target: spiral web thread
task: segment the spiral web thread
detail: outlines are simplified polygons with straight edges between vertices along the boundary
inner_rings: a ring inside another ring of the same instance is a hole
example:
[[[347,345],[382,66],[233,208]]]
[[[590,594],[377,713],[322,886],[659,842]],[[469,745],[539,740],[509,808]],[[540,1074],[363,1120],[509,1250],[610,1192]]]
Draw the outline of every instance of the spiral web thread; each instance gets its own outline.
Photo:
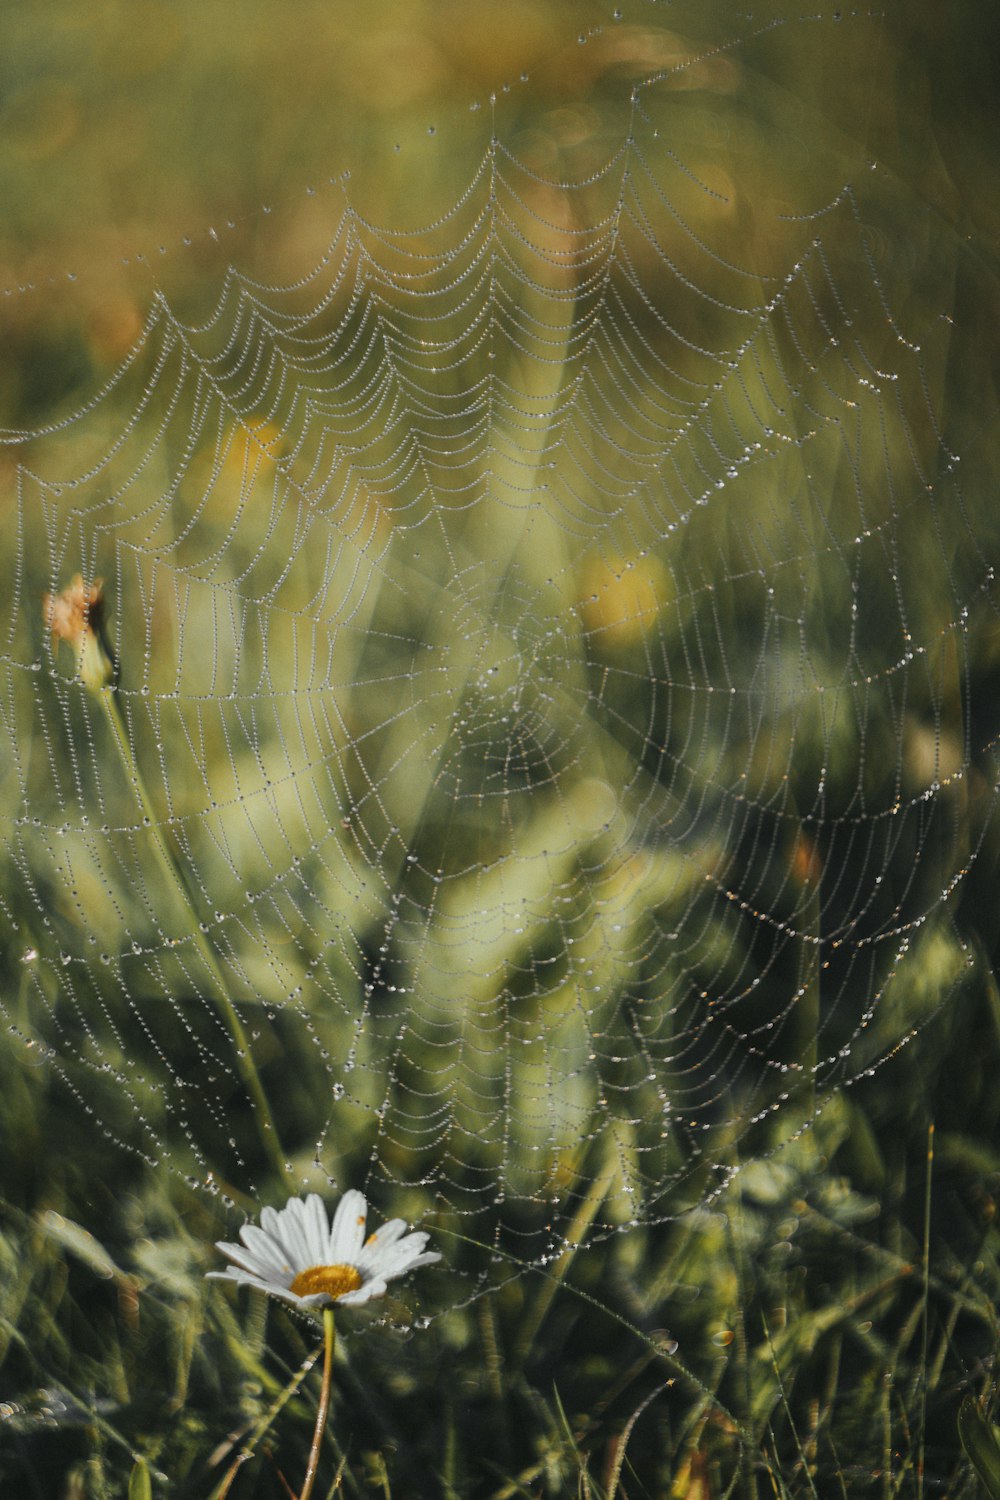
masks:
[[[245,1026],[296,1181],[362,1185],[389,1211],[429,1213],[532,1264],[558,1254],[590,1183],[603,1183],[591,1233],[663,1219],[712,1198],[747,1149],[801,1129],[829,1093],[875,1071],[951,996],[974,961],[953,914],[993,809],[988,749],[971,735],[967,656],[979,622],[993,614],[991,548],[942,427],[941,371],[952,330],[945,303],[916,327],[894,304],[892,248],[865,220],[871,182],[772,218],[751,245],[733,231],[733,205],[666,143],[656,79],[636,93],[628,136],[587,176],[550,180],[494,137],[452,210],[414,234],[369,224],[345,199],[323,260],[291,285],[261,285],[230,271],[212,317],[186,327],[161,295],[116,379],[80,412],[38,434],[7,434],[14,493],[6,524],[15,578],[4,607],[2,724],[7,873],[2,912],[16,980],[3,1003],[12,1038],[72,1090],[90,1124],[126,1150],[246,1204],[262,1194],[252,1115],[204,955],[209,946]],[[121,672],[115,694],[152,809],[199,915],[151,856],[150,823],[91,695],[46,630],[41,601],[78,574],[102,579]]]

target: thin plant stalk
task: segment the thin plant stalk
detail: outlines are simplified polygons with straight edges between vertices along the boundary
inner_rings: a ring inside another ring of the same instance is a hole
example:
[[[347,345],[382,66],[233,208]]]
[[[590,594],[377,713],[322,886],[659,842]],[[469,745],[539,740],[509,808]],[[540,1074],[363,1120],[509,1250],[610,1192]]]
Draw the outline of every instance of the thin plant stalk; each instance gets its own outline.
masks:
[[[164,838],[139,765],[133,753],[115,687],[107,684],[97,693],[111,728],[113,737],[128,778],[143,811],[159,862],[169,882],[180,893],[191,915],[194,942],[213,980],[217,1007],[234,1044],[239,1072],[254,1107],[263,1144],[272,1166],[282,1180],[289,1181],[288,1171],[267,1100],[250,1049],[242,1022],[229,994],[227,984],[214,951],[201,929],[197,903],[184,869]]]
[[[181,895],[191,918],[194,941],[214,983],[216,1004],[235,1046],[238,1069],[254,1107],[265,1151],[280,1178],[289,1183],[289,1174],[271,1114],[249,1047],[243,1025],[229,995],[229,988],[215,952],[202,931],[196,895],[182,866],[162,834],[155,809],[133,751],[117,695],[118,665],[106,633],[103,579],[86,580],[79,574],[58,594],[45,594],[43,605],[45,622],[52,634],[54,648],[61,641],[67,642],[75,654],[78,679],[101,703],[129,781],[140,804],[160,864],[170,885]]]
[[[516,1346],[515,1359],[518,1364],[525,1359],[550,1307],[552,1301],[569,1267],[577,1248],[584,1238],[620,1170],[619,1162],[610,1151],[605,1166],[592,1183],[580,1203],[566,1234],[567,1247],[558,1257],[543,1283],[520,1331]]]
[[[917,1500],[923,1500],[924,1491],[927,1392],[928,1388],[928,1369],[929,1321],[928,1316],[930,1281],[930,1244],[932,1188],[935,1142],[935,1124],[933,1120],[928,1125],[924,1213],[922,1270],[921,1355],[919,1379],[920,1395],[917,1470]]]
[[[318,1468],[321,1444],[329,1410],[332,1380],[333,1362],[336,1339],[334,1309],[332,1305],[324,1308],[323,1316],[324,1330],[324,1364],[320,1399],[307,1468],[299,1500],[310,1500]]]
[[[254,1427],[227,1471],[211,1494],[208,1500],[225,1500],[241,1468],[252,1458],[255,1448],[286,1404],[295,1394],[314,1365],[319,1351],[309,1357],[282,1390]]]
[[[818,1063],[821,1008],[821,952],[822,938],[821,861],[802,826],[792,854],[792,866],[801,890],[796,919],[799,947],[797,1002],[791,1020],[790,1038],[793,1045],[792,1064],[800,1073],[792,1095],[798,1103],[803,1121],[815,1119],[817,1112],[816,1084]]]

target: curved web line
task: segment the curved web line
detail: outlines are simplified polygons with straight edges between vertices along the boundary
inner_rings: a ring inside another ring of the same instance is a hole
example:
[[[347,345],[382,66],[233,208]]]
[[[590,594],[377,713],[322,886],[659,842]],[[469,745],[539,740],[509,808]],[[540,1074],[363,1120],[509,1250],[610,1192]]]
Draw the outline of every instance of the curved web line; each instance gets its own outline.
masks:
[[[11,1022],[124,1146],[193,1177],[253,1180],[228,1035],[206,1001],[204,967],[172,894],[150,870],[147,829],[81,686],[45,638],[30,601],[81,571],[113,596],[125,725],[170,840],[302,1160],[331,1177],[361,1172],[475,1227],[497,1252],[541,1263],[564,1247],[583,1163],[611,1153],[622,1201],[592,1228],[662,1219],[721,1190],[737,1143],[784,1119],[792,1135],[814,1116],[817,1086],[845,1085],[877,1068],[919,1029],[913,972],[936,961],[943,1004],[969,964],[951,915],[989,821],[967,813],[975,746],[966,707],[971,619],[993,605],[989,551],[957,481],[919,340],[904,333],[873,257],[854,189],[788,222],[775,265],[758,269],[713,246],[709,210],[728,203],[656,135],[650,100],[661,74],[637,91],[628,139],[577,181],[544,175],[494,138],[453,208],[409,234],[365,220],[347,204],[317,265],[279,287],[229,272],[212,315],[186,326],[160,295],[122,369],[75,417],[4,440],[19,456],[17,576],[10,606],[0,722],[18,799],[8,823],[14,881],[36,915],[29,965],[38,1018]],[[280,1048],[323,1084],[306,1128],[280,1094]],[[912,534],[927,527],[957,538],[928,577]],[[77,467],[64,435],[90,440],[93,455]]]

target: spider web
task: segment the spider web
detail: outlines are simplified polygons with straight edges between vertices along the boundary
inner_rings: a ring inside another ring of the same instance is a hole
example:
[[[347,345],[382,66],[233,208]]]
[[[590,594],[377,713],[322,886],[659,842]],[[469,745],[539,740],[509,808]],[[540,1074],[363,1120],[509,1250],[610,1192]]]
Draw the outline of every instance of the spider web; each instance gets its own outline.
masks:
[[[917,300],[902,190],[876,166],[846,180],[837,150],[800,160],[780,124],[784,200],[765,194],[766,150],[737,185],[678,133],[677,72],[666,67],[630,90],[623,128],[596,164],[567,148],[556,173],[504,137],[501,107],[458,201],[412,231],[368,219],[343,182],[319,262],[284,283],[227,272],[211,315],[186,321],[160,291],[122,368],[84,407],[32,433],[7,433],[11,586],[4,607],[2,734],[10,1036],[74,1093],[89,1124],[125,1150],[247,1206],[264,1193],[255,1115],[215,993],[215,964],[242,1019],[295,1182],[361,1186],[394,1211],[427,1214],[535,1265],[564,1249],[596,1180],[591,1235],[672,1216],[717,1194],[741,1157],[803,1129],[829,1095],[878,1069],[955,991],[975,959],[954,915],[995,806],[989,732],[974,729],[971,687],[978,639],[994,617],[994,536],[987,510],[963,489],[945,378],[954,332],[948,283]],[[114,692],[152,816],[70,654],[49,639],[41,601],[76,575],[103,581],[120,673]],[[169,848],[177,880],[155,859],[154,834]],[[492,1275],[470,1256],[470,1290]]]

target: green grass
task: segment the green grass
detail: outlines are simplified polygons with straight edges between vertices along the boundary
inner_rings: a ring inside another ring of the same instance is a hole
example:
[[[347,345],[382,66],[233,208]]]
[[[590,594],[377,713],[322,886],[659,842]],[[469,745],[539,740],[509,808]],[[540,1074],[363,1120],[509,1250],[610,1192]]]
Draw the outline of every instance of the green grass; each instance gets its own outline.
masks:
[[[977,1478],[958,1441],[958,1410],[966,1395],[992,1412],[1000,1269],[995,1193],[1000,1189],[1000,1159],[968,1131],[979,1101],[966,1095],[959,1106],[946,1080],[984,1035],[985,996],[970,996],[913,1048],[904,1068],[925,1087],[912,1108],[885,1109],[883,1087],[831,1102],[814,1129],[774,1156],[748,1163],[718,1201],[675,1222],[626,1231],[462,1307],[449,1307],[448,1270],[420,1273],[378,1312],[341,1315],[331,1422],[316,1493],[465,1496],[654,1496],[977,1495]],[[75,1151],[39,1180],[30,1143],[74,1128],[57,1093],[12,1075],[7,1064],[2,1097],[8,1191],[0,1220],[0,1387],[4,1399],[0,1471],[6,1492],[36,1496],[123,1496],[139,1457],[147,1463],[154,1493],[209,1496],[246,1443],[253,1449],[229,1490],[235,1496],[281,1496],[301,1482],[317,1399],[319,1328],[273,1303],[205,1281],[222,1221],[175,1177],[142,1169],[105,1185],[99,1152]],[[939,1108],[932,1172],[927,1170],[928,1111]],[[417,1310],[430,1326],[401,1332]],[[434,1239],[448,1262],[454,1247],[445,1234]],[[998,1061],[995,1033],[983,1064]]]
[[[591,520],[426,509],[419,473],[377,508],[361,490],[314,527],[352,540],[330,572],[322,546],[303,548],[275,609],[259,606],[301,540],[295,505],[271,512],[275,456],[293,453],[299,483],[325,442],[289,398],[236,374],[159,426],[182,365],[176,341],[143,410],[163,319],[120,389],[88,420],[17,451],[31,472],[20,509],[4,495],[0,539],[18,568],[3,667],[3,810],[0,1114],[0,1493],[28,1500],[143,1500],[148,1495],[284,1500],[302,1484],[320,1388],[319,1325],[205,1277],[240,1217],[288,1192],[246,1090],[267,1097],[294,1180],[367,1185],[381,1211],[420,1219],[445,1258],[372,1308],[339,1319],[333,1402],[315,1495],[707,1500],[993,1495],[1000,1269],[1000,1003],[996,982],[996,622],[983,568],[995,555],[996,290],[989,217],[997,183],[980,10],[968,8],[962,66],[940,53],[931,18],[886,22],[826,63],[809,41],[848,33],[794,26],[713,62],[696,87],[653,96],[639,144],[731,182],[740,213],[698,224],[723,259],[783,270],[818,231],[793,215],[863,167],[871,251],[906,328],[927,328],[931,403],[963,465],[956,491],[928,422],[869,427],[857,454],[838,426],[799,449],[818,378],[776,452],[734,481],[734,503],[695,510],[672,540],[650,525],[642,499],[604,517],[599,477],[629,422],[664,433],[655,361],[578,461]],[[296,14],[283,66],[255,34],[192,4],[144,22],[114,3],[81,68],[74,5],[45,37],[19,20],[5,62],[19,87],[4,117],[5,259],[39,277],[76,267],[81,286],[14,299],[0,388],[6,425],[32,428],[89,398],[137,338],[154,281],[117,257],[172,235],[162,274],[181,318],[214,306],[228,254],[267,281],[298,274],[337,219],[328,177],[310,222],[302,185],[336,159],[356,164],[356,202],[377,220],[424,222],[464,189],[489,133],[467,104],[493,79],[495,45],[475,6],[391,12],[404,32],[385,80],[437,79],[402,109],[376,108],[348,13],[313,5]],[[509,64],[533,78],[499,113],[506,138],[546,177],[586,176],[626,128],[629,64],[731,36],[732,19],[685,12],[691,40],[630,12],[625,38],[580,46],[573,5],[510,9]],[[778,1081],[694,1057],[713,1090],[704,1160],[661,1104],[679,1078],[649,1080],[637,1036],[663,1055],[709,993],[732,997],[762,976],[731,1013],[741,1038],[766,1034]],[[547,261],[547,296],[509,272],[501,305],[516,330],[493,367],[533,412],[553,408],[599,294],[553,301],[573,278]],[[106,574],[123,690],[108,718],[48,651],[40,596],[85,563]],[[845,216],[830,237],[857,275],[863,329],[918,413],[922,395]],[[622,349],[631,320],[684,380],[716,378],[619,279],[619,312],[601,311],[600,331]],[[497,486],[538,484],[553,432],[505,415],[489,458]],[[551,732],[545,756],[482,745],[498,711],[476,676],[489,671]],[[823,699],[799,673],[804,634],[815,677],[880,675],[904,648],[903,616],[928,655],[885,691]],[[799,357],[776,318],[742,395],[766,409]],[[730,339],[724,306],[661,297],[693,343]],[[695,278],[720,286],[652,191],[649,226]],[[932,517],[885,485],[914,464],[911,439],[938,486]],[[314,640],[334,644],[335,715],[312,719]],[[672,205],[708,215],[730,199],[705,195],[657,154]],[[467,414],[438,437],[444,486],[466,480]],[[181,250],[177,224],[208,225],[233,197],[234,239]],[[719,456],[709,441],[680,457],[676,492],[696,492]],[[556,575],[555,619],[583,623],[548,648],[532,615]],[[569,196],[580,222],[600,222],[615,200],[598,183]],[[885,879],[843,947],[817,942],[850,918],[875,868]],[[696,655],[696,690],[658,693],[658,673]],[[735,730],[729,694],[703,691],[729,680],[761,689]],[[697,805],[687,844],[643,834]],[[510,822],[500,826],[487,797],[505,753]],[[373,345],[352,370],[358,390],[386,367],[387,345]],[[469,733],[438,740],[439,684]],[[427,144],[431,102],[448,115],[453,152]],[[461,334],[467,305],[444,298],[435,336]],[[913,917],[905,963],[873,939]],[[462,409],[465,371],[436,383],[441,410]],[[435,1082],[453,1052],[475,1060],[473,1081]],[[290,198],[266,234],[260,202],[287,180]],[[731,892],[798,934],[780,945]],[[402,318],[407,299],[382,288],[382,333]],[[743,774],[746,821],[717,809]],[[136,411],[128,442],[104,470],[91,469]],[[105,510],[135,469],[141,504]],[[349,98],[312,132],[318,92]],[[822,778],[825,798],[814,847],[804,825]],[[414,712],[395,720],[386,706],[412,680]],[[92,471],[90,482],[56,496],[45,480]],[[333,337],[346,296],[309,331]],[[401,921],[389,894],[404,894],[421,916]],[[604,787],[629,787],[609,822]],[[511,265],[540,269],[515,236]],[[247,1028],[257,1069],[235,1063]],[[663,290],[655,258],[638,279]]]

